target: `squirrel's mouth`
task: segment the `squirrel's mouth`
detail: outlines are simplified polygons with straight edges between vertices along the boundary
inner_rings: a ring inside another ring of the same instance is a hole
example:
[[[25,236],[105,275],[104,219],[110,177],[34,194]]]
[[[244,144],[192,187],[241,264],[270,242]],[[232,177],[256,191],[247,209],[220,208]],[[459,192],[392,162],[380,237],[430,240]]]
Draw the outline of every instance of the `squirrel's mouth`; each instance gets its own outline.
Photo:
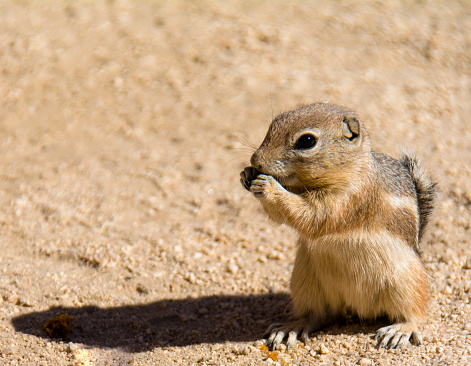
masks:
[[[300,184],[298,177],[294,174],[287,176],[282,176],[272,175],[272,177],[276,179],[285,189],[290,190],[290,187],[295,187],[299,186],[299,182]]]
[[[288,175],[282,175],[275,171],[271,171],[262,168],[260,169],[253,167],[257,174],[262,174],[271,176],[279,182],[285,189],[294,193],[298,193],[304,191],[305,191],[304,186],[299,179],[296,173],[292,173]]]
[[[308,187],[304,184],[302,182],[296,174],[293,174],[288,176],[280,177],[273,176],[285,189],[291,192],[299,195],[310,191],[309,187]]]

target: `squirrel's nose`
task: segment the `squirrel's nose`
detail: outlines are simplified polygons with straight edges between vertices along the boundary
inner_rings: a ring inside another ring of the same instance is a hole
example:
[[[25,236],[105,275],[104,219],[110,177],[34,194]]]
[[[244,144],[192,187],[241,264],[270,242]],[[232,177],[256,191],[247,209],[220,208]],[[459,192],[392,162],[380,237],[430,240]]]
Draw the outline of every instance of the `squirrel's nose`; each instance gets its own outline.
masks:
[[[261,170],[262,165],[261,165],[260,161],[260,157],[261,155],[258,149],[257,151],[253,152],[255,153],[251,156],[250,163],[251,161],[251,166],[257,169],[257,170]]]

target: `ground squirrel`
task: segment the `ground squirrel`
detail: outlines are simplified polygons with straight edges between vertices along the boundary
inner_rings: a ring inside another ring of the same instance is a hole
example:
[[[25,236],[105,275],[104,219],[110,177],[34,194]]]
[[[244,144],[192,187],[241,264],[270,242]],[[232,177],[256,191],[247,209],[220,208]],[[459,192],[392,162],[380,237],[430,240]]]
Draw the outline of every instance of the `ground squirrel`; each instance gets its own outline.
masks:
[[[289,225],[299,233],[298,248],[290,284],[290,288],[294,313],[298,320],[290,323],[272,325],[268,330],[268,345],[273,349],[287,337],[287,345],[292,347],[298,336],[307,341],[309,334],[350,311],[362,318],[374,318],[385,315],[395,324],[377,330],[376,336],[380,347],[398,348],[422,342],[417,325],[425,316],[429,299],[429,277],[420,258],[419,244],[434,204],[436,185],[424,171],[414,156],[406,153],[398,160],[372,150],[366,129],[355,113],[347,108],[323,102],[309,105],[281,114],[273,120],[261,145],[251,157],[251,165],[241,172],[241,182],[260,202],[270,218],[276,222]]]

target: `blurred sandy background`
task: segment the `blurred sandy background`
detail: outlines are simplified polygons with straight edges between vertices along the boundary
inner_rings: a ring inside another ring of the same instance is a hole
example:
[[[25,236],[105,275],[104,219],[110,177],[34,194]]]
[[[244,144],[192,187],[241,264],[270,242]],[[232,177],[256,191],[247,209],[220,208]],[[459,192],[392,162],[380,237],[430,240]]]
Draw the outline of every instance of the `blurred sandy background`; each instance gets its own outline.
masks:
[[[471,3],[467,1],[392,1],[384,2],[322,1],[10,1],[0,2],[0,365],[36,365],[273,364],[450,364],[471,364]],[[295,249],[295,233],[268,222],[254,198],[239,185],[239,172],[247,163],[253,147],[261,142],[271,118],[282,111],[322,99],[354,108],[369,127],[375,148],[396,156],[404,145],[418,152],[441,184],[441,198],[429,236],[423,244],[425,263],[433,279],[433,305],[424,328],[425,345],[401,351],[376,350],[373,335],[376,325],[353,322],[338,324],[312,336],[310,344],[272,354],[260,349],[259,339],[270,322],[289,318],[287,290]],[[75,317],[70,340],[51,339],[42,328],[47,319],[65,313]]]

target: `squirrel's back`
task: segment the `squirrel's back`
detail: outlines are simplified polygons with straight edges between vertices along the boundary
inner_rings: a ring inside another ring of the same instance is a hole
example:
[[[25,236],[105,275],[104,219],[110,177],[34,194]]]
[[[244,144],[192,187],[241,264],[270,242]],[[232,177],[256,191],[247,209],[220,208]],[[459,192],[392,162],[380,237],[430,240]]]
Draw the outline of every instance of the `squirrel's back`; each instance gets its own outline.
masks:
[[[433,208],[437,192],[437,184],[432,180],[416,157],[409,153],[404,153],[399,160],[397,160],[387,155],[372,151],[373,158],[376,161],[379,181],[383,190],[390,194],[393,197],[406,197],[414,200],[413,206],[417,207],[418,225],[416,243],[414,246],[418,252],[418,244],[423,235]]]

